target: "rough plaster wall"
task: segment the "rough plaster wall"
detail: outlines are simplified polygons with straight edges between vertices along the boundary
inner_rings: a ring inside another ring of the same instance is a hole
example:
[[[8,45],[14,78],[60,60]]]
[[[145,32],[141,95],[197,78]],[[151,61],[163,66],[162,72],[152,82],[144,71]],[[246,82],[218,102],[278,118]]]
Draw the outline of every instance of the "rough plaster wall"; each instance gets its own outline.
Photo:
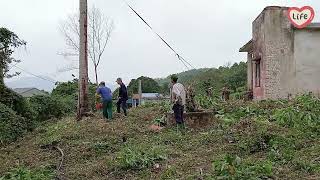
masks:
[[[317,95],[320,95],[320,30],[316,31],[314,30],[310,30],[304,29],[306,30],[295,30],[294,54],[294,58],[296,65],[296,82],[294,85],[295,93],[302,93],[311,91]]]
[[[247,86],[248,90],[252,90],[253,89],[252,78],[252,60],[251,55],[252,57],[252,52],[249,52],[247,55]]]
[[[264,44],[265,48],[264,56],[265,68],[265,94],[264,99],[271,99],[286,98],[291,93],[295,68],[293,58],[293,30],[289,21],[286,16],[287,10],[284,8],[276,8],[271,10],[269,9],[265,10],[264,27],[265,40]]]
[[[256,19],[253,23],[252,28],[252,33],[253,39],[252,37],[253,43],[253,59],[261,58],[260,66],[261,72],[261,80],[260,82],[261,86],[256,88],[255,83],[255,65],[254,61],[252,65],[252,69],[253,95],[254,99],[259,100],[264,98],[265,71],[265,62],[264,53],[265,49],[264,44],[264,24],[263,26],[264,18],[264,13],[261,13]]]

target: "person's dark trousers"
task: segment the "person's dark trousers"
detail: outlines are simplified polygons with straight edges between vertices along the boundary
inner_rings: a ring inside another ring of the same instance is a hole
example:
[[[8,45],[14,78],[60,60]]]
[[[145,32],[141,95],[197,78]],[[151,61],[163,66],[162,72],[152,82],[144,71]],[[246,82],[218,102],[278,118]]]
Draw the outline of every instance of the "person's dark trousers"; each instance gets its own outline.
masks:
[[[184,106],[183,105],[175,104],[174,103],[172,110],[173,108],[174,114],[174,115],[177,125],[183,125],[184,123],[183,114],[184,110]]]
[[[127,116],[127,109],[126,100],[119,99],[117,103],[117,112],[120,113],[121,113],[120,107],[121,108],[122,108],[124,112],[125,116]]]
[[[103,102],[103,115],[106,119],[110,119],[111,121],[112,117],[112,100],[108,101],[106,100],[104,101]]]

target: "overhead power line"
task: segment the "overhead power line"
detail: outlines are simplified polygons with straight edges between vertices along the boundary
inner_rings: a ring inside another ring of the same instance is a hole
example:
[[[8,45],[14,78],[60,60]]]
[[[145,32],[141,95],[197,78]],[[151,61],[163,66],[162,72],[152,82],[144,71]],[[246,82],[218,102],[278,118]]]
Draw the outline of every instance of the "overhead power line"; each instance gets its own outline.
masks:
[[[179,54],[164,40],[165,39],[161,37],[158,33],[154,31],[152,27],[148,24],[140,14],[135,10],[124,0],[123,0],[126,4],[140,19],[150,28],[152,32],[156,34],[167,46],[168,47],[174,52],[177,57],[183,64],[187,69],[190,69],[190,67],[194,69],[196,68],[192,65]]]
[[[20,67],[15,64],[16,65],[12,65],[13,68],[13,66],[22,71],[28,74],[38,78],[52,83],[54,84],[57,82],[54,81],[43,77],[32,73],[28,71],[27,71]]]

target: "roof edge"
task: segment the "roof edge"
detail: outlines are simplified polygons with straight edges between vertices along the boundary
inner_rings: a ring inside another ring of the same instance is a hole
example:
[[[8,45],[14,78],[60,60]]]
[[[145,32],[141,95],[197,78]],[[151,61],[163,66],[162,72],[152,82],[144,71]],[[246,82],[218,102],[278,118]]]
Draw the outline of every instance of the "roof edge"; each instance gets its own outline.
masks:
[[[248,52],[252,51],[253,47],[253,40],[252,39],[249,41],[239,49],[239,52]]]

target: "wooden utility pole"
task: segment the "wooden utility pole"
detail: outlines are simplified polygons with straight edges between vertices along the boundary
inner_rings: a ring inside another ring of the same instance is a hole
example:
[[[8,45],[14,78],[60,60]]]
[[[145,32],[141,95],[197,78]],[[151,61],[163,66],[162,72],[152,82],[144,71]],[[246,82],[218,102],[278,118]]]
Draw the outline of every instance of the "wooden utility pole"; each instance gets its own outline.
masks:
[[[139,105],[141,105],[142,97],[142,81],[140,80],[139,79],[138,84],[139,88],[138,86],[139,99]]]
[[[80,120],[83,116],[89,112],[89,103],[88,94],[89,90],[88,77],[88,49],[87,26],[88,22],[87,11],[87,0],[79,0],[80,14],[80,32],[79,59],[79,89],[78,104],[78,108],[77,119]]]
[[[0,85],[3,85],[4,83],[4,79],[3,74],[4,76],[3,70],[4,68],[2,63],[4,62],[4,56],[5,58],[4,51],[4,46],[0,41]]]

